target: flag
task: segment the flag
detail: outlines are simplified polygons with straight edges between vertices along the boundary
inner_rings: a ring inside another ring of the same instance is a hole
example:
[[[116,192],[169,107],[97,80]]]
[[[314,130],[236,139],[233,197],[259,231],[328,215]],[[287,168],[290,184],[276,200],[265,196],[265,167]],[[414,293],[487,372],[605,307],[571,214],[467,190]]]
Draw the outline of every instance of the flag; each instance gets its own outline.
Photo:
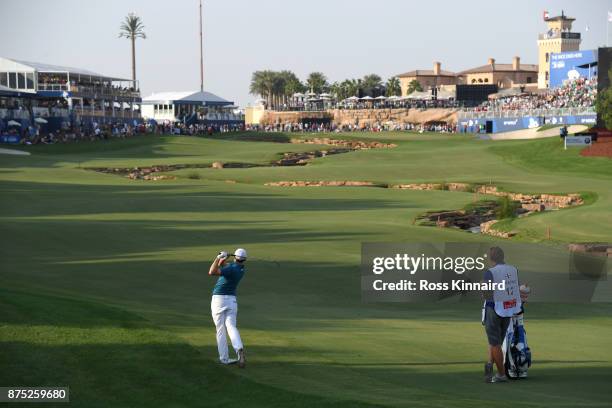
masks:
[[[589,28],[588,24],[585,28],[585,32],[588,32],[589,30]]]
[[[543,13],[543,20],[545,21],[549,19],[549,12],[545,10]]]
[[[612,11],[608,11],[608,22],[612,22]]]

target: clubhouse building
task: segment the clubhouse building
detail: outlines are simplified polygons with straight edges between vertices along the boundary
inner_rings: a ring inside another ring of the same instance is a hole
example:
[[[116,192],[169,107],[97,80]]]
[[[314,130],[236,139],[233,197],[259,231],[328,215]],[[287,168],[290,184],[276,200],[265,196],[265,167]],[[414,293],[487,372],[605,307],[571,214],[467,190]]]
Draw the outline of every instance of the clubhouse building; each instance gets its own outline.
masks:
[[[430,91],[433,89],[449,89],[453,88],[457,85],[496,85],[499,89],[503,89],[515,87],[524,87],[537,86],[538,70],[538,65],[530,64],[521,64],[520,57],[516,56],[511,63],[496,63],[495,58],[489,58],[487,64],[479,66],[456,73],[451,71],[441,70],[441,62],[434,62],[433,70],[414,70],[398,75],[401,84],[402,96],[407,96],[409,84],[415,80],[419,82],[424,91]]]

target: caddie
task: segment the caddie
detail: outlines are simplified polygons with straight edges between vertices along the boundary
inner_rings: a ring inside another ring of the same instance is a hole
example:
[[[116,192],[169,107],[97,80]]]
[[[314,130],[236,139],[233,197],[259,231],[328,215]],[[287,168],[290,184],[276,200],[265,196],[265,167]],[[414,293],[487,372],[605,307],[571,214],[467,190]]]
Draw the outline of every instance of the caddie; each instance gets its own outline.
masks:
[[[505,283],[505,290],[498,289],[482,292],[485,299],[483,310],[483,321],[489,346],[488,351],[489,359],[485,366],[485,381],[495,383],[507,381],[504,365],[503,355],[501,347],[512,317],[521,311],[521,299],[519,287],[518,271],[515,267],[504,262],[504,251],[498,247],[491,247],[488,252],[488,260],[491,267],[484,273],[484,281],[498,284]],[[497,374],[493,377],[493,362],[497,369]]]

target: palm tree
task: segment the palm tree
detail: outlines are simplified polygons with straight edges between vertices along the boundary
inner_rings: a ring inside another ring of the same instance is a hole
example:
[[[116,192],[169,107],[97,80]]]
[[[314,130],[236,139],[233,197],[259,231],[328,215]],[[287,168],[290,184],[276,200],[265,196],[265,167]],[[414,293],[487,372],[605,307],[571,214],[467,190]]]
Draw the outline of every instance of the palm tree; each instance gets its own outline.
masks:
[[[262,99],[266,99],[267,95],[267,90],[265,82],[265,71],[255,71],[252,75],[250,86],[250,93],[254,95],[259,95]]]
[[[300,93],[305,91],[305,87],[296,75],[292,71],[286,70],[282,70],[279,74],[284,78],[285,84],[283,92],[285,97],[290,97],[296,93]]]
[[[378,96],[381,92],[382,88],[382,81],[381,77],[375,74],[371,74],[364,76],[362,83],[363,90],[365,94],[374,97]]]
[[[386,85],[386,96],[400,96],[401,94],[401,87],[399,79],[396,77],[391,77],[387,80]]]
[[[338,100],[342,100],[346,98],[346,94],[345,89],[342,85],[342,84],[336,81],[336,82],[332,83],[329,88],[330,93]]]
[[[340,84],[344,89],[347,96],[348,97],[354,96],[361,97],[363,92],[362,85],[362,79],[346,79]]]
[[[312,92],[319,94],[324,92],[328,89],[328,84],[326,76],[320,72],[313,72],[309,74],[306,82],[307,86],[310,90]]]
[[[407,91],[407,95],[409,95],[415,91],[422,92],[423,90],[422,86],[421,86],[420,82],[415,79],[412,79],[408,85]]]
[[[146,35],[144,31],[144,26],[141,18],[133,13],[129,13],[125,18],[124,22],[121,24],[120,29],[119,38],[127,38],[131,40],[132,54],[132,73],[133,87],[136,91],[136,68],[135,45],[136,38],[146,39]]]

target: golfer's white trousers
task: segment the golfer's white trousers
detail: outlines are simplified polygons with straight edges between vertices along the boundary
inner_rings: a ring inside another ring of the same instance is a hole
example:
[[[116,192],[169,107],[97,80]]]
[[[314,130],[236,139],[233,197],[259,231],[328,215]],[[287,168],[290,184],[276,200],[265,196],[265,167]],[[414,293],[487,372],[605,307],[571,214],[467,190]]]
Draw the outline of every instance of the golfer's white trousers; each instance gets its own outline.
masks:
[[[238,309],[237,304],[236,297],[229,295],[213,295],[211,302],[211,310],[212,316],[216,329],[216,337],[220,361],[225,364],[229,362],[227,336],[228,334],[233,347],[237,353],[243,346],[239,332],[237,328],[237,313]]]

